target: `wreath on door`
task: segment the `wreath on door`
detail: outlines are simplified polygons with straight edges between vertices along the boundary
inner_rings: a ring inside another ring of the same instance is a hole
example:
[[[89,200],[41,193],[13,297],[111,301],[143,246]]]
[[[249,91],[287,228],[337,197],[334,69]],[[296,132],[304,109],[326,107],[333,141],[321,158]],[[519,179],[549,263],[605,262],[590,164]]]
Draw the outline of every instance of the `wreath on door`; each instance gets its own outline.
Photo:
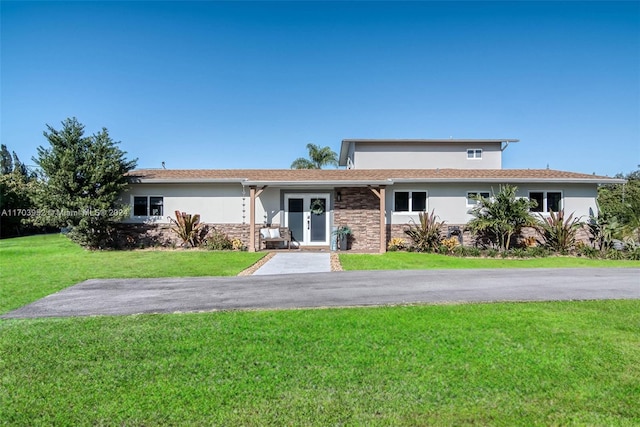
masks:
[[[310,208],[310,212],[315,215],[320,215],[324,213],[325,211],[325,207],[324,200],[320,199],[316,199],[311,202]]]

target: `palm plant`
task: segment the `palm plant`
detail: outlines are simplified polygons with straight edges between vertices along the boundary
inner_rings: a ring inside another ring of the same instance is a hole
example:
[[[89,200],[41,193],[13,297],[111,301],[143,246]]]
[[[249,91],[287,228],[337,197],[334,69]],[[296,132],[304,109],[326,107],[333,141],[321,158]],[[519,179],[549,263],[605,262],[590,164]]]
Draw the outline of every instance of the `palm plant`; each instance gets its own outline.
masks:
[[[607,218],[600,210],[598,215],[591,215],[587,224],[590,234],[590,241],[594,247],[602,252],[612,248],[614,242],[621,234],[622,227],[615,217]]]
[[[520,235],[522,228],[537,225],[537,220],[529,210],[536,206],[536,202],[527,198],[516,198],[517,187],[507,184],[500,187],[499,192],[494,194],[493,198],[486,198],[479,195],[474,198],[479,202],[469,212],[475,217],[467,223],[467,228],[477,235],[485,237],[495,244],[502,251],[509,249],[513,237]]]
[[[565,253],[574,247],[576,242],[576,237],[578,230],[583,226],[578,217],[574,218],[572,213],[565,219],[564,209],[557,212],[550,211],[548,218],[540,215],[541,219],[539,227],[539,231],[544,239],[544,246],[556,252]]]
[[[320,169],[325,166],[329,165],[338,166],[338,155],[329,147],[320,147],[317,145],[310,143],[306,146],[309,153],[309,158],[299,158],[293,161],[291,165],[291,169]]]
[[[410,237],[418,251],[425,252],[433,252],[438,250],[442,240],[441,233],[441,229],[445,222],[443,221],[437,221],[437,216],[433,210],[431,214],[424,212],[419,212],[419,219],[418,223],[412,222],[408,225],[408,229],[405,229],[405,233]]]

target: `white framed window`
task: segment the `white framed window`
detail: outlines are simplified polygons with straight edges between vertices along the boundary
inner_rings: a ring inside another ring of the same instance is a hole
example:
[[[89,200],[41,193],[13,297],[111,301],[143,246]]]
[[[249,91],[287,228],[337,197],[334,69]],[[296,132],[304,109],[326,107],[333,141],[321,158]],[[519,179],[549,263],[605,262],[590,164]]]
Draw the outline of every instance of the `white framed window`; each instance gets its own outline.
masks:
[[[482,149],[467,149],[467,159],[481,159],[482,157]]]
[[[427,210],[427,192],[423,190],[408,190],[406,191],[394,191],[394,212],[402,212],[409,213],[422,212]]]
[[[468,207],[472,207],[479,203],[476,199],[475,201],[475,199],[478,195],[484,198],[489,198],[490,196],[490,192],[486,191],[468,191],[467,194],[466,199],[466,203]]]
[[[157,216],[163,216],[163,196],[132,196],[133,200],[132,204],[133,204],[132,214],[134,217]]]
[[[531,209],[532,212],[542,212],[546,213],[551,211],[558,212],[563,209],[563,196],[562,192],[558,191],[529,191],[529,199],[537,201],[537,206]]]

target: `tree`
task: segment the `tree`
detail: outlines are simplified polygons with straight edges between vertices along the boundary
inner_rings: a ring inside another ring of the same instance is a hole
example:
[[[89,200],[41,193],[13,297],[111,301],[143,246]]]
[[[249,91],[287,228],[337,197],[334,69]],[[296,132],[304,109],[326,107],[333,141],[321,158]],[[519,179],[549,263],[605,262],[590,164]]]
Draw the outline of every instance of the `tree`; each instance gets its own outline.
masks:
[[[10,237],[23,234],[28,229],[27,225],[23,222],[28,213],[33,213],[30,197],[30,188],[33,180],[33,176],[29,174],[26,167],[19,159],[14,151],[11,155],[5,144],[0,145],[0,237]]]
[[[322,169],[322,167],[329,165],[338,166],[338,155],[329,147],[320,147],[317,145],[310,143],[306,146],[309,153],[309,158],[299,158],[293,161],[291,165],[291,169]]]
[[[497,193],[491,198],[485,198],[480,195],[475,198],[478,203],[470,212],[474,217],[466,226],[477,235],[485,237],[497,245],[500,250],[505,250],[509,249],[513,237],[520,235],[522,228],[528,226],[534,226],[538,223],[530,209],[536,206],[536,202],[527,198],[516,198],[517,187],[510,185],[502,185]]]
[[[36,224],[70,228],[69,237],[83,246],[94,248],[108,247],[113,224],[126,215],[126,208],[119,204],[120,196],[127,186],[126,173],[135,168],[137,160],[126,160],[125,154],[110,137],[106,128],[89,137],[84,137],[84,125],[80,124],[76,118],[69,118],[62,122],[62,130],[57,130],[47,124],[48,131],[43,133],[50,144],[50,148],[38,147],[38,157],[33,159],[43,172],[45,178],[39,182],[33,197],[39,213],[35,218]]]
[[[624,184],[610,184],[602,186],[598,189],[598,203],[602,220],[609,222],[614,222],[619,224],[623,235],[616,237],[629,237],[640,242],[640,170],[636,170],[625,175],[617,173],[616,178],[624,178],[628,182]]]
[[[0,144],[0,175],[5,175],[11,173],[13,170],[13,162],[11,154],[7,148],[6,144]]]

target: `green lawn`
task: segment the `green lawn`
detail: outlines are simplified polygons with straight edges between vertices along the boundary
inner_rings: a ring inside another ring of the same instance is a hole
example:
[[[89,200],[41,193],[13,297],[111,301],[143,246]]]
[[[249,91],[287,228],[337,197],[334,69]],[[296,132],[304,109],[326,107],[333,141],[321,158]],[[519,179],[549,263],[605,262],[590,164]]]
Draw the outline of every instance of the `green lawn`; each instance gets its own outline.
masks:
[[[465,258],[427,253],[389,252],[382,254],[340,254],[340,260],[344,270],[400,270],[433,269],[516,268],[562,268],[585,267],[640,267],[640,261],[591,259],[582,257],[575,257],[553,256],[542,258],[514,259],[490,258]]]
[[[190,250],[178,251],[153,250],[133,251],[89,251],[81,248],[65,237],[58,234],[0,240],[0,313],[14,309],[57,291],[90,278],[134,278],[157,277],[202,276],[234,276],[260,259],[265,253],[231,252],[217,252]]]
[[[0,320],[0,426],[68,425],[142,426],[171,425],[540,425],[640,425],[640,301],[608,301],[443,305],[311,310],[253,311],[107,317]],[[0,312],[4,312],[88,278],[218,275],[235,274],[257,260],[262,254],[192,251],[89,252],[81,249],[63,237],[49,235],[0,241]],[[404,268],[440,262],[436,268],[453,268],[448,263],[475,267],[524,265],[541,260],[467,260],[429,255],[392,253],[384,255],[341,255],[347,269],[357,260],[368,268]],[[591,265],[635,265],[628,262],[599,264],[585,260]]]
[[[629,425],[640,424],[640,301],[473,304],[465,305],[242,312],[0,321],[0,424],[15,426],[60,425],[319,425]]]

